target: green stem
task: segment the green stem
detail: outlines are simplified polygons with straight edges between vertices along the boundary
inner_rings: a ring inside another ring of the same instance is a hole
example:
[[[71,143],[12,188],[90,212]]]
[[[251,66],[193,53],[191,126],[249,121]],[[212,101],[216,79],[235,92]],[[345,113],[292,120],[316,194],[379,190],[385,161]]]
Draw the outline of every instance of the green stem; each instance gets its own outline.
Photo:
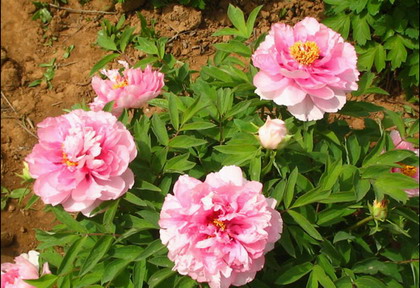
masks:
[[[372,216],[368,216],[370,217],[367,217],[361,220],[349,228],[348,230],[352,230],[361,226],[370,221],[374,219],[374,217]]]

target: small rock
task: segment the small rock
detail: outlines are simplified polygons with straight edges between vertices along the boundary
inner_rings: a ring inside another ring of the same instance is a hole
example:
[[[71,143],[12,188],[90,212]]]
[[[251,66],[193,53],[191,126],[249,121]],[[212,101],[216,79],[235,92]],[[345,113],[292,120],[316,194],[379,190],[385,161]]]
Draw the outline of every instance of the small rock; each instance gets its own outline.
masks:
[[[8,205],[8,211],[11,212],[15,211],[16,210],[16,206],[12,204]]]
[[[8,232],[1,232],[1,247],[7,247],[13,244],[14,240],[14,235],[12,233]]]
[[[28,230],[24,227],[21,227],[20,230],[21,233],[26,233],[27,231]]]

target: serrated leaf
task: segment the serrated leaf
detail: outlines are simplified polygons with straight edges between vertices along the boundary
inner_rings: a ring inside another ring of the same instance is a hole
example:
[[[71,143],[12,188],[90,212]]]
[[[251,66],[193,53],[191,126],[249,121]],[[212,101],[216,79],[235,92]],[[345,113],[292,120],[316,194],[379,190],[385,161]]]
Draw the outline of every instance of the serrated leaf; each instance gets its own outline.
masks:
[[[323,24],[340,33],[343,38],[347,39],[349,34],[351,21],[350,15],[344,14],[342,14],[330,17],[328,17],[323,20]]]
[[[358,44],[362,46],[366,44],[367,40],[371,40],[371,34],[369,25],[366,18],[366,12],[365,12],[358,15],[353,15],[352,19],[351,20],[353,32],[353,37],[357,42]]]
[[[391,60],[391,66],[393,70],[400,67],[403,62],[407,59],[407,50],[404,44],[404,42],[400,35],[394,35],[386,40],[384,47],[385,49],[389,50],[387,60]]]

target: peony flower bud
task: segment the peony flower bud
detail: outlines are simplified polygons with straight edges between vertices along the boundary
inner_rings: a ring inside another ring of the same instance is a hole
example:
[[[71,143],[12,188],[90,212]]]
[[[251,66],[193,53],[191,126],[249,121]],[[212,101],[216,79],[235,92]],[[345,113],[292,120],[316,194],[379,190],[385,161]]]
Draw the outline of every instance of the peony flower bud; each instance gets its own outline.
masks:
[[[369,205],[370,212],[374,219],[377,220],[381,221],[385,221],[386,217],[387,217],[388,207],[388,201],[385,199],[381,201],[374,200],[373,205],[371,206]]]
[[[270,120],[272,119],[268,116],[267,120],[263,126],[259,128],[258,132],[260,141],[262,146],[267,149],[271,149],[274,150],[278,148],[280,143],[285,139],[287,133],[287,129],[283,120],[278,119]]]

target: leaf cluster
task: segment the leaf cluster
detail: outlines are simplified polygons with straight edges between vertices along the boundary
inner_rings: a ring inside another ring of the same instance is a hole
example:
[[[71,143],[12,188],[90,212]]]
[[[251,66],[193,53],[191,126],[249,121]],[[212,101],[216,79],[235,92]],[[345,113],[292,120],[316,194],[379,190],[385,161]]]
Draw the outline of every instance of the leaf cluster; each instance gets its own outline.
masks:
[[[365,0],[349,1],[325,0],[327,17],[323,22],[328,26],[341,33],[344,39],[355,40],[356,50],[359,54],[358,65],[359,70],[377,73],[380,77],[382,87],[386,87],[387,78],[396,76],[410,100],[417,101],[413,98],[416,88],[419,84],[419,0],[396,1],[392,0]]]

